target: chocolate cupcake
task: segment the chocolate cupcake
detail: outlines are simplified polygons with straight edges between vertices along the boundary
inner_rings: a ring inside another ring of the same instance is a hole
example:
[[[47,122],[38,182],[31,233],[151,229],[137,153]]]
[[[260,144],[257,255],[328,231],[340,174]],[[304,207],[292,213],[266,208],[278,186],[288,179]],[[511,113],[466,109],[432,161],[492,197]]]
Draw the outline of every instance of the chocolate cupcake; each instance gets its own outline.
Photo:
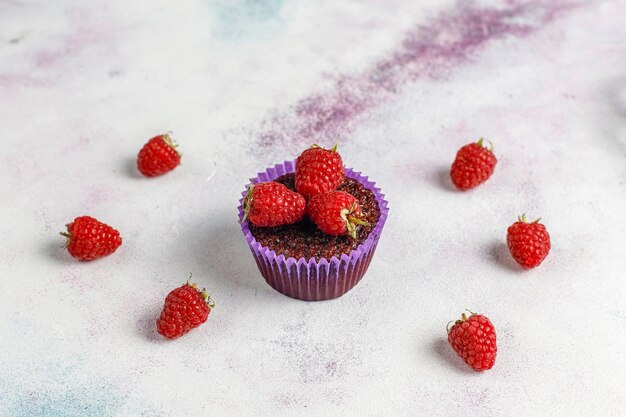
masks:
[[[366,225],[358,227],[355,238],[346,235],[334,236],[323,233],[307,216],[297,223],[274,227],[258,227],[248,222],[241,222],[242,231],[261,273],[270,286],[285,295],[302,300],[313,301],[326,300],[342,296],[359,282],[365,273],[373,256],[388,213],[387,202],[374,183],[360,173],[346,167],[345,178],[337,190],[349,193],[359,201]],[[291,190],[295,190],[294,180],[296,161],[287,161],[266,170],[250,181],[254,184],[273,181],[283,184]],[[243,197],[239,206],[239,221],[244,219]]]

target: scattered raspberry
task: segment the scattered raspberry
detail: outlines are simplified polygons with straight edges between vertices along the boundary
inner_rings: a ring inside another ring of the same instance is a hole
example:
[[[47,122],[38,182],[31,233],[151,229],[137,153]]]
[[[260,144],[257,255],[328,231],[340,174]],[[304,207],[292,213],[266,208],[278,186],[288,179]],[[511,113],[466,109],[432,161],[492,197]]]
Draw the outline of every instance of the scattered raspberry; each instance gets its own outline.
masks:
[[[450,175],[453,183],[458,189],[463,191],[474,188],[484,182],[493,174],[497,161],[495,156],[492,151],[493,147],[488,149],[483,146],[483,140],[482,138],[476,143],[471,143],[460,148],[452,165]]]
[[[199,326],[206,321],[214,304],[205,289],[199,290],[196,285],[189,282],[173,290],[166,297],[163,309],[156,323],[158,332],[162,335],[170,339],[175,339],[189,332],[190,330]]]
[[[448,339],[449,343],[457,354],[470,366],[477,371],[481,371],[491,369],[495,362],[497,350],[495,329],[493,325],[487,317],[479,314],[472,313],[469,318],[463,313],[460,320],[457,320],[453,326],[448,330]]]
[[[297,158],[296,165],[296,174],[295,187],[298,192],[307,198],[323,193],[336,190],[341,184],[345,177],[345,169],[341,157],[337,151],[337,145],[328,150],[315,145],[306,150]]]
[[[145,176],[150,177],[159,176],[171,171],[177,167],[180,163],[181,157],[179,153],[176,149],[176,145],[168,133],[163,135],[159,135],[149,140],[143,147],[138,154],[137,163],[138,170]]]
[[[550,237],[545,226],[539,222],[541,219],[528,223],[524,214],[518,218],[518,222],[516,222],[509,227],[507,233],[507,243],[511,254],[518,264],[527,269],[533,268],[539,265],[547,256],[551,248]]]
[[[304,217],[306,210],[306,202],[303,196],[288,189],[285,185],[275,182],[266,182],[248,186],[248,191],[244,199],[243,206],[245,215],[242,222],[248,218],[254,225],[262,227],[271,227],[295,223],[299,221]]]
[[[363,220],[363,216],[360,205],[355,197],[343,191],[334,191],[314,196],[310,199],[307,208],[308,214],[312,221],[325,233],[338,236],[348,234],[354,239],[356,238],[356,231],[357,225],[365,225],[368,223]]]
[[[69,252],[73,257],[82,261],[94,260],[113,253],[122,243],[122,239],[118,231],[94,218],[87,216],[77,217],[72,223],[66,225],[68,231],[60,233],[67,238],[66,246]]]

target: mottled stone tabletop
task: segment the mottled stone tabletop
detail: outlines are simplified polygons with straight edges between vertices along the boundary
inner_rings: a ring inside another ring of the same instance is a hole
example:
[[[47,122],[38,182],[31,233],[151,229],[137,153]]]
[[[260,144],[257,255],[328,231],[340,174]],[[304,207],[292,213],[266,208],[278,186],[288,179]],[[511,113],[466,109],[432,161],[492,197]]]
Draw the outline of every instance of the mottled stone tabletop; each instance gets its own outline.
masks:
[[[0,331],[0,417],[121,416],[624,416],[626,401],[626,1],[506,0],[475,1],[325,0],[56,1],[7,0],[0,3]],[[363,281],[341,299],[316,303],[297,301],[275,292],[262,280],[236,221],[236,206],[248,179],[268,166],[292,158],[312,143],[332,145],[337,137],[345,164],[368,174],[384,191],[392,208],[374,259]],[[165,296],[192,272],[197,283],[209,289],[218,305],[205,324],[177,341],[163,340],[154,326]],[[445,327],[466,308],[486,314],[496,326],[500,351],[494,369],[480,374],[470,371],[448,346]],[[75,217],[87,213],[121,230],[125,242],[115,254],[91,263],[77,263],[65,252],[59,231]],[[499,163],[491,180],[466,194],[453,190],[447,173],[457,148],[484,135],[494,143]],[[505,244],[506,228],[522,213],[542,218],[552,237],[552,252],[538,269],[523,272],[511,259]],[[154,180],[141,177],[134,168],[137,151],[151,136],[172,130],[184,160],[174,172]]]

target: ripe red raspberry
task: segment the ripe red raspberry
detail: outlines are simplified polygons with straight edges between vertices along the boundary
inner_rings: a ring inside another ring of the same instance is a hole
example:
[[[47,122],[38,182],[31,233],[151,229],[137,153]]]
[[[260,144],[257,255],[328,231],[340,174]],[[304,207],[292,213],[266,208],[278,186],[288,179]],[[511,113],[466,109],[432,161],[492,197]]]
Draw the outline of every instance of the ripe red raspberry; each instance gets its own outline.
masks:
[[[303,196],[297,193],[292,191],[284,185],[276,182],[266,182],[248,186],[248,191],[243,201],[244,215],[243,222],[248,218],[254,225],[262,227],[271,227],[295,223],[299,221],[304,217],[306,210],[306,202]]]
[[[328,150],[320,147],[318,145],[314,145],[306,150],[298,157],[296,162],[295,183],[295,190],[307,198],[323,193],[336,190],[342,183],[345,177],[345,169],[341,157],[337,151],[337,145]]]
[[[457,354],[470,366],[477,371],[481,371],[491,369],[495,362],[497,350],[495,328],[488,318],[480,314],[472,313],[469,318],[463,313],[460,320],[457,320],[453,326],[448,330],[448,339],[449,343]]]
[[[488,149],[483,146],[483,140],[482,138],[476,143],[471,143],[460,148],[452,165],[450,174],[453,184],[460,190],[464,191],[475,187],[484,182],[493,174],[497,160],[492,151],[493,147]]]
[[[367,222],[363,220],[363,216],[360,205],[355,197],[348,193],[341,191],[334,191],[314,196],[310,199],[307,208],[308,214],[311,220],[325,233],[338,236],[348,234],[354,239],[356,238],[356,231],[357,225],[367,225]]]
[[[69,252],[73,257],[82,261],[94,260],[113,253],[122,243],[122,239],[118,231],[94,218],[87,216],[82,216],[76,218],[73,222],[66,225],[68,231],[60,233],[67,238],[66,246]]]
[[[165,300],[163,309],[156,323],[158,332],[162,335],[170,339],[175,339],[185,334],[192,329],[197,327],[206,321],[211,310],[215,305],[205,289],[199,290],[196,285],[189,282],[173,290],[168,294]]]
[[[542,219],[538,219],[530,223],[527,222],[524,214],[518,218],[519,221],[514,223],[508,228],[507,235],[507,243],[511,254],[518,264],[527,269],[533,268],[539,265],[547,256],[551,248],[550,237],[545,226],[538,222]]]
[[[138,154],[137,163],[138,170],[145,176],[150,177],[159,176],[171,171],[180,164],[181,157],[179,153],[176,149],[176,145],[169,134],[164,134],[152,138],[145,144]]]

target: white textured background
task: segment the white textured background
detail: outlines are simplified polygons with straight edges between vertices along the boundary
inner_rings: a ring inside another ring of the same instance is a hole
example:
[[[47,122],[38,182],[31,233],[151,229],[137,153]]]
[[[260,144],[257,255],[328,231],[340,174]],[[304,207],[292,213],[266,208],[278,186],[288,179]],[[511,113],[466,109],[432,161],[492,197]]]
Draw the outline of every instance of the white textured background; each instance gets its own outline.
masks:
[[[0,1],[0,417],[137,416],[623,416],[626,403],[626,95],[626,1],[500,0],[483,2],[372,0],[109,1]],[[292,158],[314,141],[329,146],[338,134],[345,163],[366,173],[381,186],[391,204],[390,218],[365,280],[342,299],[308,304],[277,294],[261,279],[236,222],[236,203],[249,177],[271,164]],[[212,293],[218,305],[203,326],[173,343],[156,335],[155,322],[167,292],[185,281],[189,272]],[[495,368],[485,373],[470,372],[447,345],[445,326],[466,308],[485,313],[497,327],[499,350]],[[64,224],[87,213],[121,230],[125,243],[113,256],[91,263],[77,263],[62,249]],[[452,190],[446,173],[458,147],[482,136],[492,139],[500,162],[488,183],[467,194]],[[524,211],[531,218],[542,217],[552,237],[553,251],[538,269],[524,272],[513,263],[505,246],[506,228]],[[183,154],[183,165],[165,177],[144,180],[134,171],[135,156],[147,138],[172,129]]]

